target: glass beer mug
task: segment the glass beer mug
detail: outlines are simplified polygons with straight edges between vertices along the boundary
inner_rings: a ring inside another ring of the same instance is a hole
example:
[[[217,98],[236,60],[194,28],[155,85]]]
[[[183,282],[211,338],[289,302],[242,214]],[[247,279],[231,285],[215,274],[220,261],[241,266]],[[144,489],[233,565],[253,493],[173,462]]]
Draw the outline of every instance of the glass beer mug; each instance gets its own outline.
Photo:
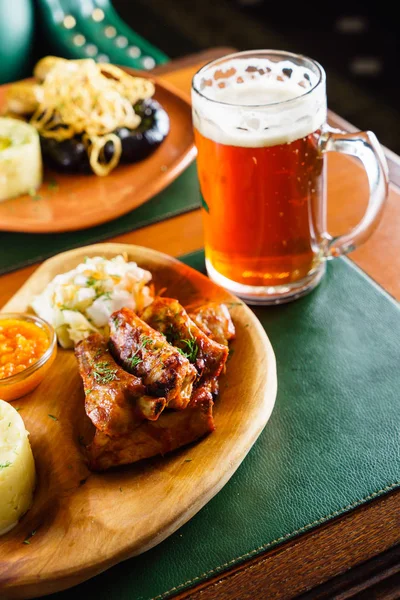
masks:
[[[387,196],[388,176],[386,161],[375,135],[370,132],[346,133],[331,129],[326,123],[327,111],[325,72],[315,60],[287,52],[266,50],[242,52],[213,61],[199,70],[193,78],[192,98],[195,141],[198,151],[197,164],[202,200],[207,271],[212,280],[251,304],[269,304],[292,300],[308,292],[318,284],[324,274],[327,259],[348,253],[370,236],[378,222]],[[326,230],[326,154],[330,150],[351,155],[361,160],[367,173],[370,187],[369,203],[363,219],[353,230],[333,239]]]

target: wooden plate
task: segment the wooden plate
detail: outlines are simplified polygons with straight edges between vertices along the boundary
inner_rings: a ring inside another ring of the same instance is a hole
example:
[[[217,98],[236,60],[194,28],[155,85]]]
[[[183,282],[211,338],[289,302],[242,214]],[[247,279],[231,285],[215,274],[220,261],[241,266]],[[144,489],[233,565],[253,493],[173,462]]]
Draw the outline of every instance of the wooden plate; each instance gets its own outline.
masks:
[[[82,229],[100,224],[118,217],[137,207],[169,185],[194,159],[196,153],[194,145],[192,129],[191,108],[187,97],[172,86],[150,76],[156,84],[155,98],[164,107],[170,117],[170,133],[159,148],[148,158],[136,164],[119,166],[107,176],[62,174],[46,170],[44,176],[44,182],[36,196],[26,195],[0,203],[0,230],[38,233],[59,232]],[[0,115],[4,102],[4,95],[8,85],[2,85],[0,89]],[[133,73],[149,78],[148,73]]]
[[[234,473],[268,421],[274,404],[277,385],[274,353],[264,330],[250,309],[196,271],[168,256],[146,248],[124,244],[98,244],[60,254],[44,263],[5,306],[4,311],[26,311],[32,298],[57,274],[73,268],[86,256],[103,255],[109,257],[125,252],[140,265],[152,271],[156,289],[166,287],[168,295],[179,299],[184,305],[200,299],[229,302],[238,337],[232,344],[234,352],[221,381],[221,392],[215,406],[216,431],[198,443],[161,458],[155,458],[102,474],[91,474],[85,466],[79,442],[80,427],[85,418],[83,389],[73,351],[60,350],[50,373],[33,393],[12,403],[18,408],[28,430],[36,463],[38,480],[33,506],[14,529],[0,538],[0,591],[8,598],[27,598],[51,593],[77,584],[123,560],[143,552],[159,543],[186,522],[218,492]],[[28,544],[22,543],[35,530]]]

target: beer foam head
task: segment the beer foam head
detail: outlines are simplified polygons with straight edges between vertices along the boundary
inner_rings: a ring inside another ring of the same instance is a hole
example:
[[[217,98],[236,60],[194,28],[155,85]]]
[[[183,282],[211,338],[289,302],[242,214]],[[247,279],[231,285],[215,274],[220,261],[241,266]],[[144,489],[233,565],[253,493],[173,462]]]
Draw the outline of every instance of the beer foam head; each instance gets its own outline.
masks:
[[[286,58],[277,62],[266,57],[254,57],[244,53],[227,58],[224,62],[216,61],[200,70],[194,77],[192,93],[193,117],[194,125],[202,135],[217,142],[230,145],[246,147],[261,147],[288,143],[306,136],[320,128],[326,120],[327,113],[324,70],[316,64],[308,60],[310,68]]]

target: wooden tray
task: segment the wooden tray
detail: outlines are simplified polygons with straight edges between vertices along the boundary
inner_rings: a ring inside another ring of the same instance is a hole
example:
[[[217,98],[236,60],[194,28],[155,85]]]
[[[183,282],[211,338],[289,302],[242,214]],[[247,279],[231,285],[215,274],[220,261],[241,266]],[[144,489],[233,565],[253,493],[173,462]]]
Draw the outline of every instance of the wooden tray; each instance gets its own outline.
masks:
[[[249,308],[196,271],[168,256],[146,248],[124,244],[98,244],[60,254],[44,263],[5,306],[4,311],[27,311],[30,301],[56,274],[73,268],[87,256],[103,255],[109,257],[124,252],[141,266],[152,271],[156,289],[166,287],[168,295],[179,299],[184,305],[200,299],[229,302],[238,337],[232,345],[234,352],[221,381],[221,394],[215,406],[216,431],[200,442],[162,458],[151,459],[104,474],[90,474],[84,462],[78,438],[85,418],[83,389],[73,351],[60,350],[51,371],[41,385],[31,394],[13,403],[20,411],[28,430],[37,467],[38,483],[32,508],[12,531],[0,538],[0,594],[10,598],[27,598],[51,593],[77,584],[123,560],[143,552],[159,543],[186,522],[218,492],[234,473],[268,421],[275,401],[277,383],[274,352],[262,326]],[[24,543],[34,530],[36,534]]]
[[[26,195],[0,203],[0,230],[39,233],[59,232],[82,229],[97,225],[116,218],[137,207],[169,185],[195,158],[196,151],[194,145],[190,104],[186,96],[171,86],[146,73],[130,71],[134,74],[153,79],[156,85],[154,98],[162,104],[170,117],[170,133],[159,148],[148,158],[136,164],[119,166],[107,176],[62,174],[45,169],[44,182],[37,195],[32,196]],[[2,85],[0,89],[0,115],[4,102],[4,95],[8,85]]]

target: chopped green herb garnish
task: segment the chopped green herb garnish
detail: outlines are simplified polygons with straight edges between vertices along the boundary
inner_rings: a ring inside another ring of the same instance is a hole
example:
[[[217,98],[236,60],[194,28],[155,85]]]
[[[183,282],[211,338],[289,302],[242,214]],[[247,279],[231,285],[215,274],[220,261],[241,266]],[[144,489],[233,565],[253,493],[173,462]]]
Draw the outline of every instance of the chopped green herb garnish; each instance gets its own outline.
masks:
[[[141,339],[141,347],[144,348],[147,346],[149,346],[154,345],[154,341],[149,337],[147,336],[143,336]]]
[[[199,348],[191,331],[189,329],[190,338],[186,339],[180,339],[178,332],[174,328],[173,324],[169,322],[169,326],[166,330],[165,335],[170,344],[174,345],[178,351],[182,355],[186,358],[192,363],[194,363],[196,359],[198,354]],[[184,348],[177,346],[178,343],[181,346],[183,343]]]
[[[92,276],[90,276],[87,278],[86,285],[89,286],[94,286],[98,284],[99,282],[100,281]]]
[[[67,465],[67,468],[71,470],[73,468],[72,465],[68,464],[70,465]]]
[[[130,359],[130,367],[133,368],[137,366],[141,363],[143,362],[141,358],[139,356],[135,355]]]
[[[8,427],[8,429],[11,425],[11,422],[9,422]]]
[[[138,348],[128,360],[129,362],[129,367],[132,369],[139,365],[139,364],[143,362],[143,360],[138,354],[140,351],[146,348],[146,346],[151,346],[155,343],[150,337],[146,336],[142,336],[140,340]]]
[[[107,300],[111,300],[111,291],[107,291],[103,293],[98,296],[104,298]]]
[[[186,458],[184,462],[190,462],[193,460],[190,458],[187,459]]]
[[[48,416],[52,419],[56,421],[58,421],[58,418],[55,416],[51,414],[48,414]]]
[[[9,461],[6,462],[1,464],[0,465],[0,469],[3,469],[9,467],[12,463]]]
[[[15,407],[15,409],[17,412],[21,411],[21,407]]]
[[[124,492],[123,491],[122,487],[119,488],[120,492]]]
[[[33,530],[26,538],[23,542],[24,544],[29,545],[30,543],[30,539],[36,534],[36,530]]]
[[[93,376],[96,382],[103,384],[109,383],[117,379],[116,373],[117,369],[112,368],[109,363],[105,362],[100,362],[95,365],[94,373],[93,371]]]
[[[182,351],[182,348],[178,350],[192,363],[194,363],[197,357],[197,356],[199,349],[197,344],[193,337],[190,339],[179,340],[181,341],[179,342],[185,344],[186,348],[186,350]]]
[[[229,350],[228,359],[229,361],[233,355],[235,351],[234,348],[230,348]]]
[[[111,320],[112,324],[117,328],[119,324],[119,316],[117,315],[113,316],[112,315]]]

